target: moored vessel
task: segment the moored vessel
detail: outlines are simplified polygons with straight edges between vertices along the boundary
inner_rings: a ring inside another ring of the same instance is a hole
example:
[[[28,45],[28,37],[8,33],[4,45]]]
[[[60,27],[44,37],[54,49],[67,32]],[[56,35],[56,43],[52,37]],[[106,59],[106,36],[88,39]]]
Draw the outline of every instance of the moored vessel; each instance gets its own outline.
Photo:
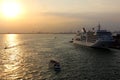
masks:
[[[98,28],[98,29],[96,32],[93,27],[92,31],[88,31],[84,28],[83,27],[82,31],[78,31],[76,34],[76,35],[73,40],[73,43],[85,46],[87,46],[95,48],[110,48],[113,44],[115,41],[113,37],[111,32],[106,30],[101,30],[101,27],[99,23]]]

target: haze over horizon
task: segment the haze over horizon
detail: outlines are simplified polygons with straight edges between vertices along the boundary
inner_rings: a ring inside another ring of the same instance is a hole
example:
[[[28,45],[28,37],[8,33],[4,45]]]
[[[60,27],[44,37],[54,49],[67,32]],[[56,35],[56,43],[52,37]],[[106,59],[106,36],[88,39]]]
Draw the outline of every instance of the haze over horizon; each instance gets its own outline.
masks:
[[[120,11],[120,0],[17,0],[0,0],[0,5],[5,4],[4,6],[0,6],[0,33],[11,32],[15,33],[16,32],[33,32],[31,31],[38,32],[58,32],[75,31],[82,28],[82,27],[86,27],[89,29],[93,27],[95,27],[100,23],[103,29],[114,30],[119,30],[120,32],[120,15],[119,17]],[[16,2],[14,6],[9,9],[9,6],[6,6],[6,3],[8,2],[12,2],[8,4],[15,2]],[[19,5],[18,8],[13,8],[18,6],[16,5]],[[15,11],[18,10],[20,11]]]

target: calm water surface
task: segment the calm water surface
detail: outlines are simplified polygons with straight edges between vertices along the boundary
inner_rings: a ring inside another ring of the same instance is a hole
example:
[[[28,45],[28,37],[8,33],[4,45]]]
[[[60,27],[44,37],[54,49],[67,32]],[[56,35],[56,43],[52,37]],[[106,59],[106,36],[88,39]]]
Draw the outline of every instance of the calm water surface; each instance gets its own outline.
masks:
[[[101,50],[84,47],[70,43],[69,42],[74,35],[62,34],[6,34],[2,35],[1,33],[0,38],[0,80],[120,80],[120,50]],[[60,62],[62,68],[61,72],[57,73],[53,70],[49,68],[48,64],[51,59],[53,59]]]

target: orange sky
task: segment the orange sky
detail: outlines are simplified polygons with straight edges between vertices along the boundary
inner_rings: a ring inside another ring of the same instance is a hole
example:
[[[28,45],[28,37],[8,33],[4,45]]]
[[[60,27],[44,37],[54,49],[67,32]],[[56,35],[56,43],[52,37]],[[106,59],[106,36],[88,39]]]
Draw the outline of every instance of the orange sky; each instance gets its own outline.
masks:
[[[85,26],[87,28],[96,26],[99,22],[100,22],[103,27],[104,28],[116,30],[120,29],[120,19],[119,15],[120,11],[119,7],[120,0],[17,0],[17,2],[20,4],[22,12],[17,16],[12,18],[7,18],[1,14],[2,12],[0,8],[0,28],[1,26],[0,32],[33,32],[31,31],[39,32],[37,31],[46,32],[54,32],[69,31],[73,31]],[[2,4],[2,1],[6,1],[4,0],[0,0],[0,4]],[[16,0],[6,0],[7,1],[16,1]]]

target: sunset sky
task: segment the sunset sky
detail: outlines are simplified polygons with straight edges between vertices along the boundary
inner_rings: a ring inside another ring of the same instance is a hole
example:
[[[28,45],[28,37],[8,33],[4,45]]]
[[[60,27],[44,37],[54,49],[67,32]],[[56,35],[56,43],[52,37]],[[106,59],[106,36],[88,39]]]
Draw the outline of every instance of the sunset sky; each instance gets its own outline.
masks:
[[[73,31],[77,30],[83,27],[85,27],[89,29],[92,27],[96,27],[98,23],[101,23],[103,29],[116,30],[120,30],[120,0],[0,0],[0,5],[4,5],[2,6],[0,6],[0,33],[5,32],[39,32],[37,31],[46,32],[56,32]],[[10,7],[12,3],[12,6],[14,2],[14,6],[12,7]],[[9,6],[6,5],[10,4],[9,5]]]

